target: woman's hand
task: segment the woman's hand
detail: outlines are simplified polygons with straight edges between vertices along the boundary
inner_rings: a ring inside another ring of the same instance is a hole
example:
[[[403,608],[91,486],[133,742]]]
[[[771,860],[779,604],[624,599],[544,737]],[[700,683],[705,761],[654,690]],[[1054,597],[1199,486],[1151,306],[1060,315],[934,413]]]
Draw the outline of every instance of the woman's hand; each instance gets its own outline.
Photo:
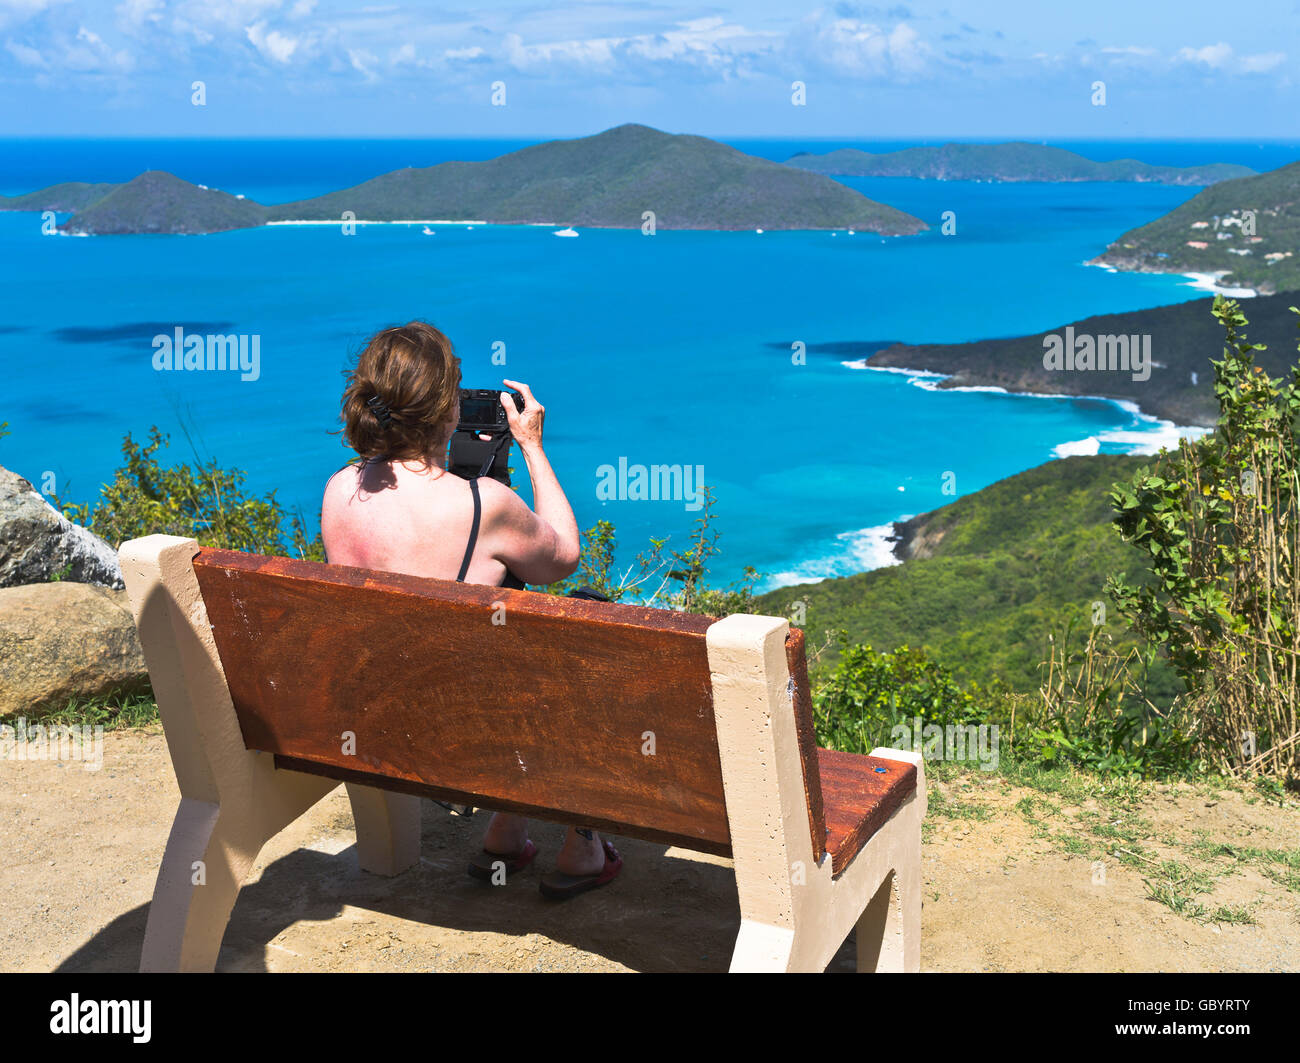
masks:
[[[503,379],[504,384],[519,391],[524,397],[525,403],[523,411],[517,410],[513,396],[505,392],[501,393],[501,402],[506,414],[512,436],[522,451],[534,447],[540,449],[542,445],[543,427],[545,409],[535,398],[527,384]]]

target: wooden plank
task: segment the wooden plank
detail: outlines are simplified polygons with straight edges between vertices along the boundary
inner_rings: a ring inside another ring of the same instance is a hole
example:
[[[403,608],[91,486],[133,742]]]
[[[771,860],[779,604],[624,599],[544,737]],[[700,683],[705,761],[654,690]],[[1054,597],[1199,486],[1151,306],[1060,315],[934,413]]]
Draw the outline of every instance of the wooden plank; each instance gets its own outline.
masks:
[[[862,847],[916,788],[916,767],[909,763],[823,749],[818,749],[818,757],[828,831],[826,847],[831,856],[833,876],[840,874]]]
[[[274,759],[277,769],[293,770],[334,779],[340,782],[355,783],[453,804],[479,807],[480,795],[425,784],[390,778],[378,774],[329,766],[276,754]],[[596,830],[728,857],[732,855],[731,846],[687,837],[632,824],[587,816],[582,825]],[[495,799],[495,811],[513,812],[539,819],[550,819],[555,822],[570,823],[568,819],[555,819],[551,816],[541,814],[535,809],[507,799]]]
[[[793,706],[804,781],[804,786],[815,862],[820,863],[825,851],[827,832],[818,758],[818,750],[813,717],[806,657],[804,631],[792,627],[785,644],[788,669],[793,688]]]
[[[627,834],[651,831],[674,843],[716,852],[730,846],[704,633],[713,620],[687,614],[216,550],[201,551],[195,569],[247,747],[335,769],[356,771],[458,794],[458,799],[570,823],[617,823]]]

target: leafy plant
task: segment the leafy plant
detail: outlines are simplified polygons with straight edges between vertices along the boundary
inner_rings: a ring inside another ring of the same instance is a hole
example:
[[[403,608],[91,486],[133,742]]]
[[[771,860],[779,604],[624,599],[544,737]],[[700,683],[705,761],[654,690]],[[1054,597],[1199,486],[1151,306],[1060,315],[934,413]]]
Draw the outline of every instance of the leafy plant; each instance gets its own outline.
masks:
[[[1253,355],[1262,345],[1249,343],[1241,330],[1248,322],[1238,303],[1217,297],[1212,310],[1227,332],[1223,358],[1213,362],[1219,416],[1214,434],[1196,441],[1182,441],[1177,452],[1111,491],[1120,535],[1141,550],[1152,579],[1140,588],[1129,585],[1121,575],[1108,581],[1108,591],[1137,631],[1166,654],[1185,685],[1187,731],[1210,762],[1225,771],[1256,770],[1297,780],[1300,775],[1300,568],[1300,450],[1295,433],[1300,406],[1300,365],[1287,381],[1272,378],[1254,364]]]
[[[324,561],[324,549],[319,535],[309,540],[300,514],[288,518],[272,492],[261,498],[246,495],[244,471],[223,469],[214,461],[162,466],[157,454],[168,442],[155,426],[150,428],[148,444],[138,445],[128,433],[121,447],[126,464],[115,472],[112,482],[102,486],[100,499],[93,509],[88,504],[67,504],[56,498],[56,503],[68,519],[85,526],[116,547],[130,539],[157,533],[191,537],[202,545],[266,554],[283,554]]]
[[[813,691],[814,722],[820,744],[843,751],[865,753],[878,746],[889,746],[892,729],[903,724],[911,730],[918,716],[924,725],[962,725],[990,723],[990,697],[978,687],[963,688],[953,677],[950,671],[920,650],[905,646],[885,654],[863,644],[849,644],[847,635],[841,631],[838,636],[840,653],[835,666]]]
[[[1080,646],[1075,618],[1070,617],[1049,638],[1049,659],[1043,663],[1044,675],[1027,740],[1019,751],[1046,766],[1071,765],[1104,773],[1161,776],[1204,770],[1189,740],[1179,729],[1174,718],[1159,709],[1146,694],[1144,679],[1155,656],[1154,648],[1117,648],[1112,635],[1101,625],[1091,625]]]
[[[717,616],[754,611],[753,585],[760,576],[755,569],[746,566],[742,580],[725,588],[712,588],[707,583],[709,561],[718,553],[713,491],[704,485],[702,509],[684,550],[664,552],[670,538],[651,538],[649,547],[621,572],[616,570],[615,560],[617,541],[614,524],[602,520],[584,532],[577,573],[567,579],[547,586],[547,593],[564,594],[586,585],[612,600]],[[680,588],[671,589],[674,582],[681,583]]]

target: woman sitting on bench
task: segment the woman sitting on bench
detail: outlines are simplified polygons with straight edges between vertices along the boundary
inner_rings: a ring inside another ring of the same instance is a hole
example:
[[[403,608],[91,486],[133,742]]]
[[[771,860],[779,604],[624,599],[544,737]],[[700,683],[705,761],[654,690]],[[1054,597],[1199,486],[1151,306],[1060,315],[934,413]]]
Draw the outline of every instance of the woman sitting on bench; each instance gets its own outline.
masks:
[[[427,323],[413,322],[384,330],[371,338],[349,374],[342,401],[343,437],[360,457],[329,479],[322,504],[322,535],[330,563],[487,585],[521,587],[526,583],[546,584],[566,578],[577,569],[580,545],[575,516],[542,447],[544,410],[525,383],[502,381],[525,396],[521,412],[505,392],[501,396],[511,433],[526,462],[533,489],[535,512],[513,490],[489,477],[465,480],[447,471],[447,448],[459,419],[460,362],[446,336]],[[556,872],[541,878],[542,893],[558,900],[607,883],[617,874],[623,862],[614,848],[589,829],[570,827],[556,861]],[[483,852],[468,866],[471,875],[491,882],[502,869],[507,876],[526,868],[539,851],[528,837],[525,817],[495,812],[484,837]]]

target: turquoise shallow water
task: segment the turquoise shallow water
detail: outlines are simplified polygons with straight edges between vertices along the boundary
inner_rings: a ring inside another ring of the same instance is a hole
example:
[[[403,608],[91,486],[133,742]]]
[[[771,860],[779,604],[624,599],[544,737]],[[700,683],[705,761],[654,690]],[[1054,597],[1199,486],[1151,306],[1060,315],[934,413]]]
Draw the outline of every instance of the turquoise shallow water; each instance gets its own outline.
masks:
[[[860,570],[880,561],[877,527],[945,503],[945,473],[960,495],[1051,458],[1063,444],[1114,452],[1129,449],[1154,427],[1114,403],[926,390],[904,375],[852,368],[848,357],[810,353],[805,366],[791,364],[791,343],[953,341],[1044,330],[1085,316],[1199,297],[1178,278],[1113,274],[1081,264],[1122,231],[1173,208],[1196,190],[1142,185],[996,185],[889,180],[846,181],[935,225],[918,237],[886,239],[865,234],[583,231],[578,239],[558,239],[547,228],[438,226],[430,237],[417,226],[363,226],[351,237],[332,227],[287,226],[199,237],[42,237],[36,214],[0,214],[0,261],[6,263],[0,346],[5,383],[0,413],[13,434],[0,442],[0,462],[37,481],[50,472],[60,494],[84,500],[112,473],[125,432],[141,437],[153,423],[170,432],[176,457],[216,456],[315,521],[322,483],[346,458],[334,430],[342,369],[367,334],[384,325],[424,317],[449,333],[460,352],[467,386],[494,386],[502,375],[529,381],[547,408],[548,448],[584,527],[603,517],[614,521],[628,555],[655,533],[681,542],[695,516],[684,501],[600,500],[598,467],[619,462],[700,466],[716,493],[723,555],[714,572],[727,580],[749,563],[767,574],[765,585]],[[261,375],[154,371],[152,338],[179,326],[190,332],[259,336]],[[955,237],[938,233],[940,216],[950,209],[958,217]],[[490,362],[495,344],[505,344],[506,372]]]

